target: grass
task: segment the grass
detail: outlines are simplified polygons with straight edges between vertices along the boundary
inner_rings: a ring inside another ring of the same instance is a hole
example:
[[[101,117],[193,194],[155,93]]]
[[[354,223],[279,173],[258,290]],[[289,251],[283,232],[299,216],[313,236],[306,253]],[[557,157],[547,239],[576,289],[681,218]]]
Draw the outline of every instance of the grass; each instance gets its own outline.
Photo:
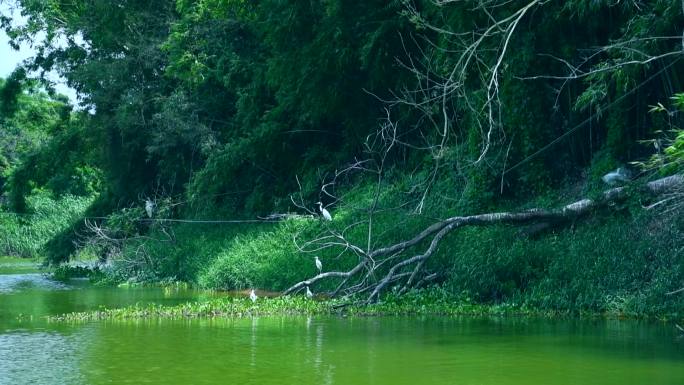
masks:
[[[0,255],[6,255],[25,258],[37,258],[43,255],[46,244],[56,235],[70,226],[76,221],[81,220],[83,214],[93,199],[68,195],[56,198],[45,192],[37,191],[27,199],[28,213],[20,215],[0,211]]]

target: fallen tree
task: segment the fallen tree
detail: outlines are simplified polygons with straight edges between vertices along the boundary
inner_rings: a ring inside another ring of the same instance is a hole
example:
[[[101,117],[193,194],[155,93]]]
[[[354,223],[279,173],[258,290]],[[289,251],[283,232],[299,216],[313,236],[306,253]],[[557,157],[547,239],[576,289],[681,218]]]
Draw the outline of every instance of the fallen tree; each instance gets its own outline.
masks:
[[[284,295],[298,292],[323,280],[340,279],[336,289],[329,293],[331,297],[358,295],[367,295],[365,302],[369,303],[377,301],[382,293],[391,287],[398,287],[400,294],[410,288],[419,286],[438,277],[438,273],[425,270],[426,262],[438,249],[443,238],[456,229],[468,226],[485,226],[498,224],[533,225],[543,223],[560,223],[572,221],[589,214],[600,208],[609,206],[624,200],[628,197],[630,189],[626,187],[616,187],[604,191],[595,199],[583,199],[555,209],[534,209],[518,212],[503,212],[451,217],[432,224],[413,237],[404,241],[371,250],[366,250],[352,243],[339,232],[331,230],[326,236],[307,242],[307,247],[299,247],[302,252],[313,252],[332,247],[340,247],[359,258],[359,262],[351,269],[344,271],[321,272],[317,275],[293,285],[285,291]],[[667,197],[672,194],[679,194],[684,188],[684,175],[678,174],[652,181],[638,187],[637,191],[656,197]],[[413,251],[421,246],[425,248],[421,251]]]

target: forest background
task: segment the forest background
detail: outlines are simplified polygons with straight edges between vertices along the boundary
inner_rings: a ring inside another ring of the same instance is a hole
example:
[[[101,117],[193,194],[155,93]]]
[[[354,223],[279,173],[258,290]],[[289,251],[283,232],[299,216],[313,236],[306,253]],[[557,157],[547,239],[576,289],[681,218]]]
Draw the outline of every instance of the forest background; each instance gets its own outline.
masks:
[[[22,0],[15,3],[26,21],[19,25],[5,15],[1,22],[14,44],[30,42],[38,52],[0,83],[0,254],[41,258],[53,266],[71,260],[98,259],[106,266],[100,279],[107,282],[183,281],[211,289],[259,288],[282,292],[303,280],[316,292],[378,296],[436,284],[449,299],[482,303],[507,303],[545,309],[667,316],[681,314],[683,296],[673,295],[684,284],[684,257],[681,182],[655,198],[641,188],[648,181],[681,174],[684,162],[682,51],[683,47],[684,3],[679,1],[506,1],[184,0],[52,1]],[[403,247],[391,249],[450,219],[497,212],[529,213],[531,208],[556,209],[585,198],[601,203],[580,215],[557,215],[512,223],[496,219],[481,227],[441,228]],[[77,106],[55,92],[44,74],[55,69],[79,95]],[[620,198],[604,200],[609,185],[601,177],[619,168],[625,170]],[[323,261],[323,272],[341,273],[318,277],[314,256]],[[333,221],[322,220],[318,201],[332,214]]]

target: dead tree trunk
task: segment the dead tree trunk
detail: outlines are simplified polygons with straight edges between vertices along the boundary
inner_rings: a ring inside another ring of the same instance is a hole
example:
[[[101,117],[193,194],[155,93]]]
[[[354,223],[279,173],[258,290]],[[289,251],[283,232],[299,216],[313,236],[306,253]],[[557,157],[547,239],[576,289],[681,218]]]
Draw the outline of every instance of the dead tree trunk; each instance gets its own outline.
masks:
[[[285,291],[285,295],[296,292],[323,280],[334,278],[342,278],[341,282],[331,296],[337,296],[341,293],[348,295],[369,293],[366,301],[370,303],[378,300],[380,296],[390,285],[405,282],[401,286],[400,293],[412,286],[435,278],[436,274],[423,272],[427,261],[437,250],[442,239],[455,229],[467,226],[484,226],[498,224],[534,224],[544,222],[560,222],[573,220],[586,215],[599,208],[624,200],[628,194],[627,187],[618,187],[604,191],[598,199],[583,199],[556,209],[535,209],[518,212],[503,212],[451,217],[431,225],[412,238],[399,243],[379,248],[366,252],[337,235],[339,244],[344,244],[361,258],[359,263],[350,270],[325,272],[295,284]],[[684,175],[674,175],[646,183],[640,188],[643,192],[655,196],[666,194],[684,188]],[[427,248],[420,252],[410,252],[411,249],[424,243],[429,242]],[[379,274],[381,279],[374,279]]]

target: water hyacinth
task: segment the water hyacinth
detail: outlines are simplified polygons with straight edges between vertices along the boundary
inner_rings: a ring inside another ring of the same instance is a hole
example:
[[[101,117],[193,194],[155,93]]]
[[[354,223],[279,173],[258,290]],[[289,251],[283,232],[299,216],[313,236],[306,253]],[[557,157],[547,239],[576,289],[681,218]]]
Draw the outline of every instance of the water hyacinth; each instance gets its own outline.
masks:
[[[467,297],[457,298],[449,295],[440,290],[434,289],[417,290],[400,297],[388,296],[384,301],[368,305],[361,303],[338,300],[319,301],[301,296],[286,296],[271,298],[259,298],[255,303],[244,297],[229,297],[200,302],[190,302],[173,306],[165,306],[154,304],[142,306],[138,305],[115,309],[102,309],[94,311],[71,313],[47,317],[50,322],[84,322],[104,320],[167,319],[222,318],[259,317],[266,316],[389,316],[412,315],[465,316],[519,316],[523,315],[549,317],[566,316],[572,314],[565,312],[554,312],[534,310],[520,304],[510,303],[491,305],[474,304]],[[603,316],[621,316],[617,314],[603,314]]]

